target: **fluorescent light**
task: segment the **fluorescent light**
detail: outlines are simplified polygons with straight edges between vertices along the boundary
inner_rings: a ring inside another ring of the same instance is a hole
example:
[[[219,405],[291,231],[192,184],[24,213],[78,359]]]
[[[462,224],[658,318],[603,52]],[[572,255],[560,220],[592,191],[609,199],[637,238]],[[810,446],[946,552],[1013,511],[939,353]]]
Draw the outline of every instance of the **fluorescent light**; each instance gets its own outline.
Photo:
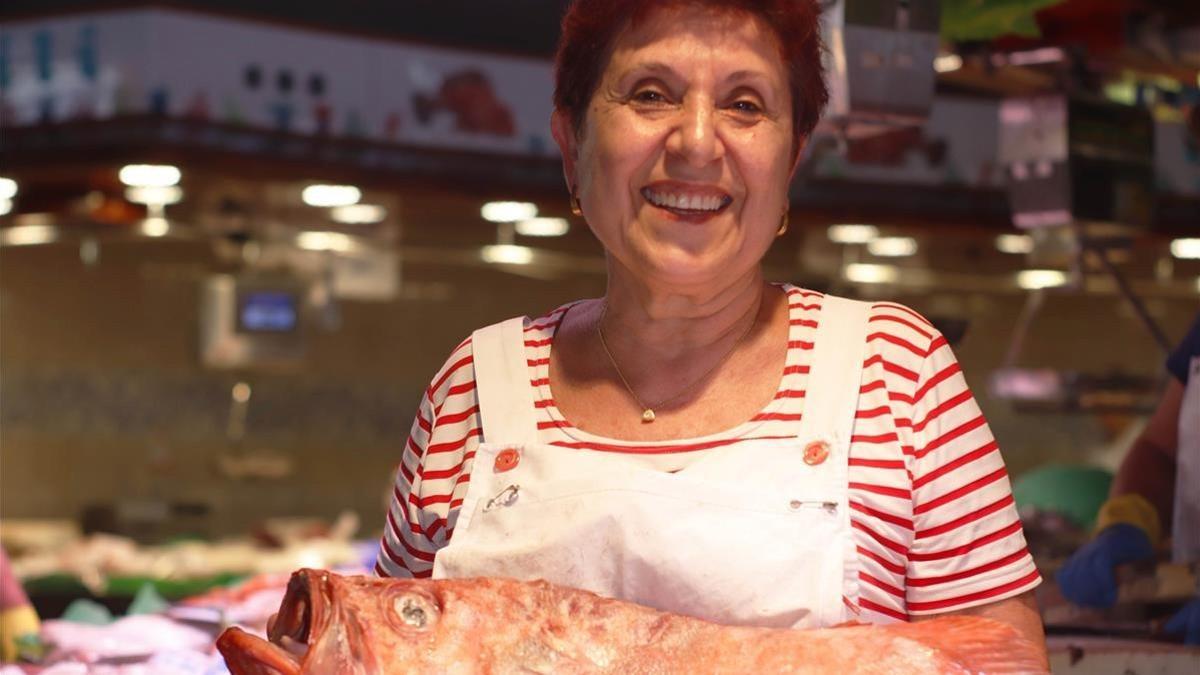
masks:
[[[11,212],[13,207],[13,201],[9,198],[0,198],[0,216],[6,215]]]
[[[956,54],[946,54],[937,56],[934,60],[934,67],[936,72],[942,73],[955,71],[961,68],[963,64],[962,58]]]
[[[911,237],[881,237],[867,242],[868,252],[872,255],[880,257],[902,257],[914,255],[918,249],[917,241]]]
[[[1033,269],[1035,270],[1023,270],[1017,274],[1017,283],[1021,288],[1029,290],[1061,286],[1065,284],[1067,280],[1067,276],[1064,272],[1056,270]]]
[[[898,269],[890,265],[885,265],[854,263],[846,266],[845,275],[847,280],[858,283],[894,283],[898,278]]]
[[[1064,59],[1065,53],[1061,48],[1055,47],[1045,47],[1030,50],[1014,52],[1008,54],[1007,59],[1008,64],[1016,66],[1021,66],[1060,62]]]
[[[319,231],[306,231],[298,234],[296,238],[297,244],[302,248],[315,251],[330,251],[347,252],[353,250],[354,243],[351,237],[343,233]]]
[[[561,218],[538,217],[517,221],[515,227],[516,233],[523,236],[548,237],[561,236],[567,233],[569,229],[568,220]]]
[[[127,188],[125,192],[126,199],[134,203],[163,205],[178,203],[182,198],[183,193],[181,188],[177,186],[139,186]]]
[[[345,224],[365,224],[378,223],[386,217],[387,211],[384,206],[369,204],[352,204],[343,206],[338,206],[331,209],[331,216],[334,221]]]
[[[135,165],[127,165],[120,169],[119,176],[121,182],[130,187],[165,187],[176,185],[181,180],[181,172],[177,167],[169,165],[157,165],[137,164]]]
[[[4,177],[0,177],[0,200],[10,200],[17,194],[18,186],[15,180]]]
[[[861,244],[866,243],[879,236],[878,228],[872,225],[850,224],[838,224],[829,227],[827,233],[830,240],[836,243],[845,244]]]
[[[533,258],[533,251],[529,247],[513,245],[491,245],[482,247],[481,256],[484,261],[492,263],[522,265],[529,264]]]
[[[1200,259],[1200,238],[1181,238],[1173,240],[1170,246],[1171,253],[1174,257],[1182,259]]]
[[[1007,53],[992,53],[989,59],[994,67],[1003,67],[1007,65],[1020,66],[1025,66],[1061,62],[1066,54],[1062,49],[1055,47],[1045,47],[1030,50]]]
[[[1073,217],[1070,211],[1063,209],[1056,210],[1015,213],[1013,217],[1014,224],[1023,229],[1034,229],[1070,223]]]
[[[0,243],[7,246],[37,245],[51,243],[57,239],[57,231],[55,227],[48,225],[23,225],[0,229]]]
[[[302,198],[307,205],[315,207],[336,207],[356,204],[361,198],[361,191],[356,186],[342,185],[311,185],[303,189]]]
[[[169,233],[169,225],[167,219],[160,217],[152,217],[144,220],[140,227],[142,233],[147,236],[152,237],[162,237]]]
[[[527,202],[499,201],[485,203],[481,208],[481,216],[486,220],[493,222],[514,222],[533,218],[537,216],[538,210],[535,204]]]
[[[995,240],[995,246],[1000,252],[1012,254],[1025,254],[1030,253],[1033,249],[1033,239],[1029,235],[1017,234],[1003,234],[997,236]]]

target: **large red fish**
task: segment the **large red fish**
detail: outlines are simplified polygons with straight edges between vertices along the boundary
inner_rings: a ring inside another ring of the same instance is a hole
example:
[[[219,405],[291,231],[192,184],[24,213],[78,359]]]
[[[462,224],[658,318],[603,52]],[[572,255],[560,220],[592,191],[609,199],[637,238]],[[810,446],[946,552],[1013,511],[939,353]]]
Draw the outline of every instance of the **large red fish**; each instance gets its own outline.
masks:
[[[948,617],[919,623],[884,626],[860,625],[809,631],[722,626],[542,582],[521,582],[503,579],[406,580],[348,577],[307,569],[294,573],[267,642],[237,628],[227,629],[216,642],[233,675],[289,675],[307,673],[517,674],[544,673],[590,674],[747,673],[978,673],[1044,672],[1038,649],[1005,624],[976,617]]]

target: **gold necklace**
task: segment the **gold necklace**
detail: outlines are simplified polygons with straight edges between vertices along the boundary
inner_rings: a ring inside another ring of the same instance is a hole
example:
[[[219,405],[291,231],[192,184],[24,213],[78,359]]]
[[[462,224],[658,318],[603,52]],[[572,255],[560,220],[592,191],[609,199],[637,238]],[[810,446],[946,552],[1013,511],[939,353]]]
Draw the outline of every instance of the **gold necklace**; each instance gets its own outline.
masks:
[[[643,409],[642,418],[642,423],[651,423],[655,421],[656,415],[654,409],[673,402],[692,390],[698,384],[703,381],[730,357],[734,351],[749,334],[757,322],[757,315],[761,307],[761,297],[752,314],[752,319],[747,328],[716,363],[684,388],[671,397],[649,406],[642,402],[620,369],[606,342],[602,329],[602,324],[607,312],[607,303],[603,306],[601,315],[597,325],[597,332],[602,348],[623,385],[639,407]]]

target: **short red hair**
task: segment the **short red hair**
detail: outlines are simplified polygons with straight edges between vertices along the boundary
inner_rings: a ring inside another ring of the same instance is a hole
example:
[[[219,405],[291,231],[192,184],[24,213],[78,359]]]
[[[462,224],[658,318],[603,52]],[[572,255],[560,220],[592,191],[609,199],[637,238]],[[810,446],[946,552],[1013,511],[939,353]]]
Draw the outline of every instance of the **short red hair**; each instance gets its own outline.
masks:
[[[581,129],[585,114],[611,52],[611,46],[618,33],[630,24],[644,19],[651,10],[670,5],[695,4],[758,16],[775,31],[781,51],[780,57],[787,68],[792,99],[794,145],[812,132],[828,99],[821,56],[822,50],[819,27],[819,10],[816,0],[574,0],[564,15],[555,60],[554,108],[568,114],[576,130]]]

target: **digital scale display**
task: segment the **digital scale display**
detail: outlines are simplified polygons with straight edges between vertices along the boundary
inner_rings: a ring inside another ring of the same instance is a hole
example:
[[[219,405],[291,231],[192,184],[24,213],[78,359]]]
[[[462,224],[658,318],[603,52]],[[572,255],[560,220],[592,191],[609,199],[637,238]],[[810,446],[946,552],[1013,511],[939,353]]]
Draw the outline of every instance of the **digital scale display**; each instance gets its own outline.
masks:
[[[237,319],[238,331],[245,333],[289,333],[296,330],[298,321],[297,299],[293,294],[281,291],[246,291],[238,295]]]

